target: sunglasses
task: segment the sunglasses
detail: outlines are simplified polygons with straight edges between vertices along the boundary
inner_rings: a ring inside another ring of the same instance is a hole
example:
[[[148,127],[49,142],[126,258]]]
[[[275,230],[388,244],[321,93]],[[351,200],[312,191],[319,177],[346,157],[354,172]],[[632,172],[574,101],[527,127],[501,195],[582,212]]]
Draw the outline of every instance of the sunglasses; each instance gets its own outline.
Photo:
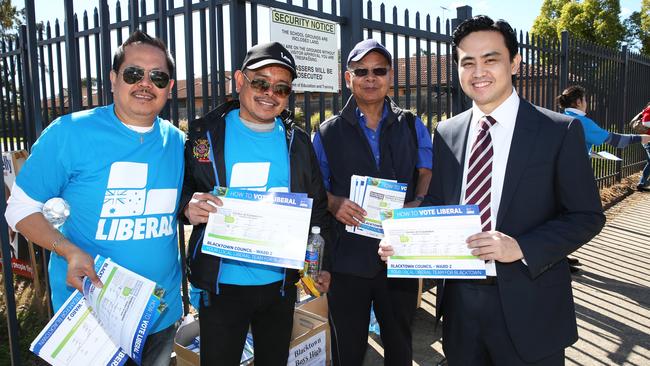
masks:
[[[145,73],[145,69],[140,67],[134,66],[129,66],[124,69],[122,73],[122,77],[125,83],[131,85],[140,82],[144,77]],[[170,76],[166,72],[158,70],[150,70],[148,74],[151,81],[156,87],[162,89],[168,86],[170,80]]]
[[[368,75],[371,70],[374,76],[385,76],[388,72],[388,68],[383,67],[381,68],[376,68],[372,69],[360,68],[349,71],[357,77],[364,77]]]
[[[272,89],[273,94],[283,98],[289,96],[292,91],[292,87],[289,85],[283,83],[279,84],[272,84],[265,80],[261,79],[256,79],[250,80],[244,72],[241,73],[247,81],[248,81],[253,89],[261,92],[265,92],[270,89]]]

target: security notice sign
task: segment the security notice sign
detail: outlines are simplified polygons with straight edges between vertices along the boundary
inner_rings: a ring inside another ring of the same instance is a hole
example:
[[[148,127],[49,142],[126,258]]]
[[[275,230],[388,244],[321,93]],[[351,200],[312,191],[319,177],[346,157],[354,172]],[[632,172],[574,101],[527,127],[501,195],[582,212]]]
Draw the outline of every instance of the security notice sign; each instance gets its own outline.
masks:
[[[298,77],[293,83],[293,90],[298,91],[309,91],[337,93],[339,88],[337,34],[336,28],[337,23],[276,9],[271,9],[270,34],[270,40],[283,44],[291,53],[296,61]]]

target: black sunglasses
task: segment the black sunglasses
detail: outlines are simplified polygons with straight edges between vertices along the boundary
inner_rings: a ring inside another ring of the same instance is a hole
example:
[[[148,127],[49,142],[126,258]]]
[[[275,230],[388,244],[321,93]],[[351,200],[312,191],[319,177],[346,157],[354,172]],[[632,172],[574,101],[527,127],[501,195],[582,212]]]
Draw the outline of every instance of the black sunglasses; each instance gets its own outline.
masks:
[[[385,76],[388,72],[388,68],[383,67],[381,68],[368,69],[364,68],[358,68],[350,71],[354,76],[359,77],[364,77],[368,75],[370,71],[376,76]]]
[[[124,82],[130,85],[140,82],[144,77],[145,73],[145,69],[140,67],[134,66],[129,66],[122,71],[122,75]],[[158,70],[150,70],[148,75],[150,80],[156,87],[161,89],[167,87],[170,80],[170,76],[166,72]]]
[[[242,74],[244,77],[250,84],[253,89],[261,92],[265,92],[270,89],[272,89],[273,94],[283,98],[289,96],[292,91],[292,86],[283,83],[277,84],[272,84],[265,80],[256,78],[251,81],[243,71]]]

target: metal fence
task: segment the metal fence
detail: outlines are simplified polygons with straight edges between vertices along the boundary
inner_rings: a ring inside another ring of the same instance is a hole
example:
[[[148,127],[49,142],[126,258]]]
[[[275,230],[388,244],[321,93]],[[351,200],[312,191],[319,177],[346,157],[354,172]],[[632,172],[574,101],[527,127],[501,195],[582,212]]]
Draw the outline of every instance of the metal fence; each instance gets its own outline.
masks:
[[[2,151],[29,149],[45,127],[59,115],[113,102],[109,77],[113,52],[133,30],[142,29],[166,42],[177,61],[183,60],[185,80],[177,80],[162,115],[178,126],[184,120],[203,114],[233,96],[234,81],[230,76],[242,61],[247,49],[269,32],[259,27],[261,17],[272,7],[336,22],[338,26],[340,60],[346,60],[352,46],[364,38],[377,38],[393,53],[394,77],[390,94],[400,105],[416,112],[431,131],[438,121],[468,108],[471,104],[459,88],[457,73],[451,55],[451,30],[458,22],[472,16],[472,9],[467,6],[458,8],[455,19],[441,22],[440,18],[386,7],[361,0],[302,1],[248,0],[182,0],[183,6],[176,6],[174,0],[153,0],[153,9],[147,8],[147,1],[128,1],[124,10],[120,1],[110,10],[107,0],[99,0],[92,14],[75,15],[72,0],[64,0],[65,20],[36,24],[34,0],[26,0],[26,23],[15,37],[0,40],[0,131]],[[650,99],[650,85],[641,81],[650,79],[650,60],[627,50],[612,50],[572,39],[565,31],[560,42],[545,40],[520,33],[520,52],[524,61],[514,84],[521,96],[540,106],[555,110],[554,99],[567,85],[582,84],[589,92],[590,114],[609,131],[627,132],[626,122]],[[306,92],[292,95],[289,104],[307,131],[340,109],[350,95],[343,81],[344,66],[340,67],[341,92],[337,93]],[[595,161],[594,168],[600,187],[605,187],[639,170],[645,160],[644,152],[639,146],[613,152],[623,158],[623,162]],[[9,304],[11,356],[18,357],[13,347],[17,344],[14,308]],[[5,247],[6,223],[3,216],[0,220],[0,235]],[[5,265],[5,279],[11,279],[11,273]],[[14,293],[5,286],[9,296]],[[0,210],[4,213],[4,198]],[[183,230],[179,230],[183,242]]]

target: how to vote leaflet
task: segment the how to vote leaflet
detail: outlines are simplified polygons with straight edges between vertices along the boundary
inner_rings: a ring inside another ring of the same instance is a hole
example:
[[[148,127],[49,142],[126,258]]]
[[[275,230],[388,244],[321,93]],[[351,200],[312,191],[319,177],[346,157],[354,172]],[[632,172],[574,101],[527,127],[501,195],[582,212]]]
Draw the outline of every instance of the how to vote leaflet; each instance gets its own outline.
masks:
[[[77,291],[73,293],[32,343],[30,350],[52,365],[123,365],[129,356],[138,364],[140,364],[145,341],[151,327],[159,317],[159,307],[162,301],[156,295],[156,284],[149,280],[119,265],[107,258],[97,256],[95,260],[95,269],[103,284],[103,288],[96,288],[88,279],[84,279],[84,295]]]
[[[485,262],[472,254],[466,243],[468,237],[481,231],[480,216],[478,206],[474,205],[460,205],[456,206],[438,206],[411,208],[393,210],[384,213],[382,223],[386,240],[394,249],[395,254],[387,259],[387,277],[414,278],[434,278],[477,279],[486,277]]]
[[[353,175],[351,179],[351,186],[350,199],[363,208],[367,214],[364,218],[364,222],[356,226],[346,226],[346,231],[356,234],[380,239],[384,237],[384,232],[382,228],[381,213],[385,211],[402,208],[404,203],[407,188],[407,184],[385,179],[363,176]]]
[[[223,203],[216,213],[210,213],[201,249],[203,253],[231,259],[280,267],[298,269],[303,269],[313,200],[303,193],[264,192],[227,188],[219,188],[216,193]]]

